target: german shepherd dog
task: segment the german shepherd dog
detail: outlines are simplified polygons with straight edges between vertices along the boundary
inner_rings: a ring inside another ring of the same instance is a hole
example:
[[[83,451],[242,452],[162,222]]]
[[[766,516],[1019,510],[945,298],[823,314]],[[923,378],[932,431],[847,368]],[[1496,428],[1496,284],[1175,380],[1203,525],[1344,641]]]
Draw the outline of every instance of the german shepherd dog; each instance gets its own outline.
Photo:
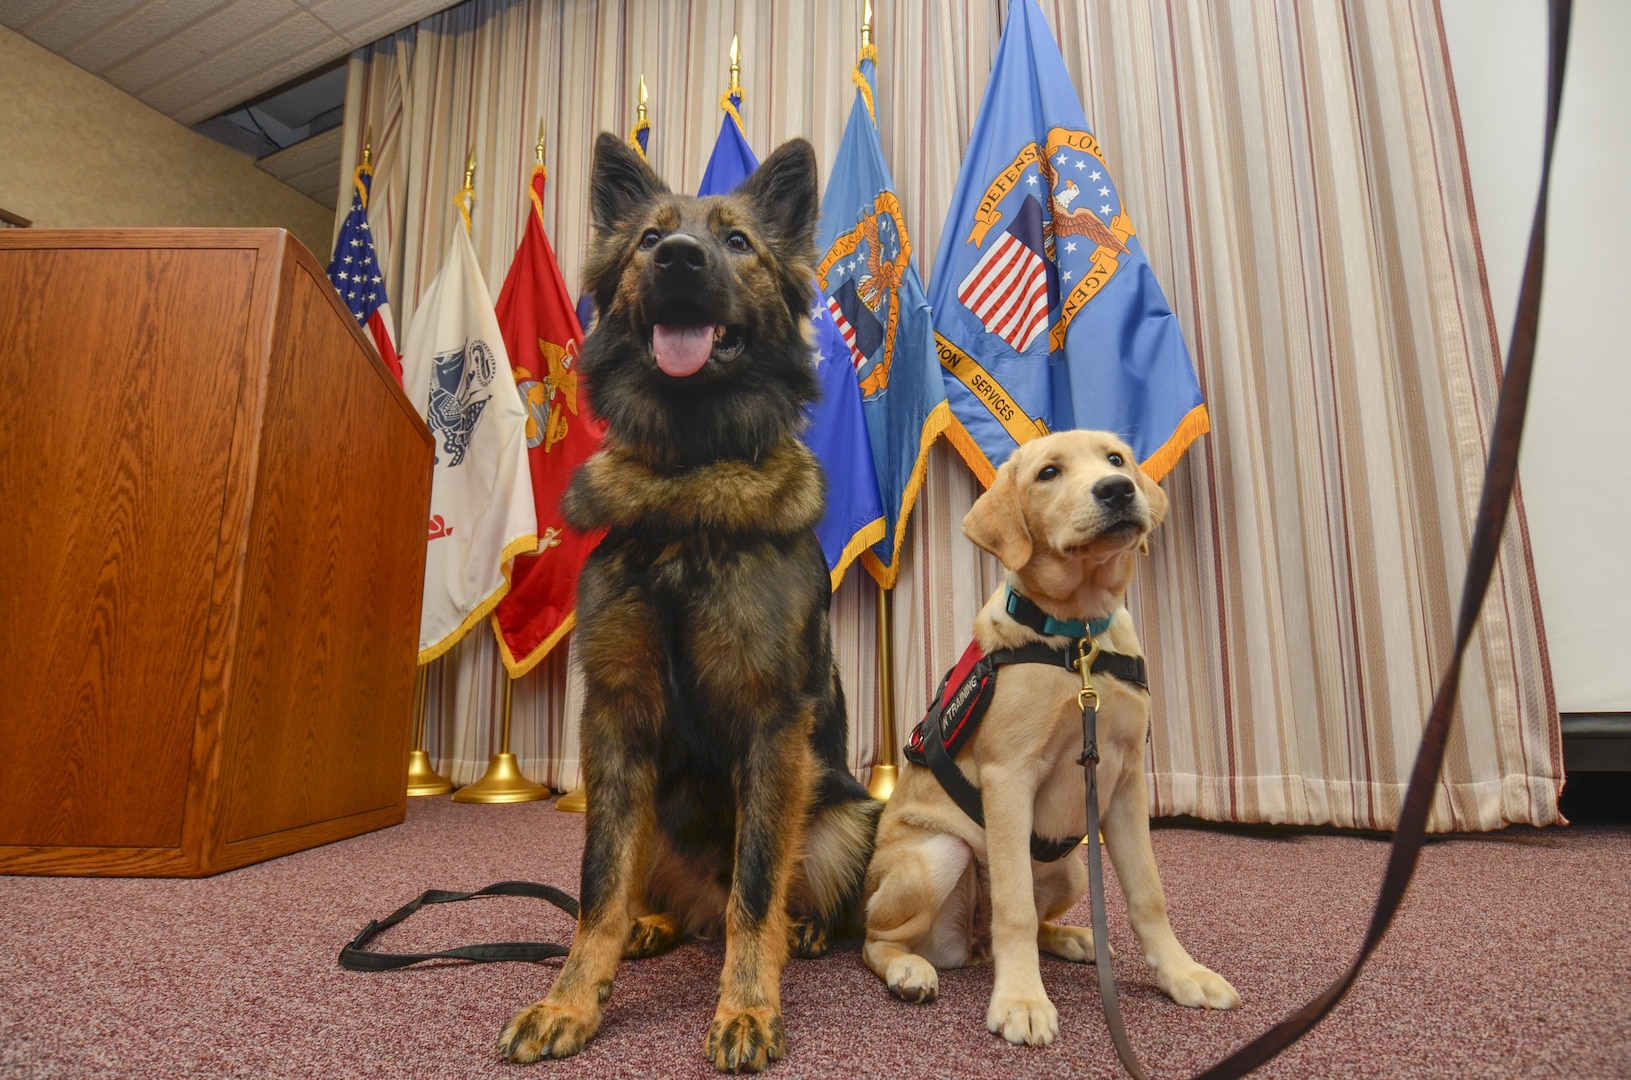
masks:
[[[602,448],[574,475],[565,510],[574,527],[609,529],[578,580],[576,650],[585,682],[582,735],[587,811],[580,920],[570,953],[547,997],[518,1014],[499,1038],[501,1053],[518,1062],[576,1054],[598,1030],[619,959],[653,956],[692,936],[725,936],[725,954],[716,1012],[705,1037],[705,1055],[720,1071],[759,1071],[785,1053],[779,979],[788,954],[820,956],[839,927],[858,929],[861,890],[880,807],[848,772],[845,704],[831,652],[829,571],[812,529],[824,512],[823,474],[796,434],[817,389],[807,329],[813,293],[818,174],[812,147],[800,139],[784,144],[731,196],[698,198],[675,195],[619,138],[600,135],[592,162],[592,239],[585,276],[602,315],[581,356],[591,407],[609,426]]]

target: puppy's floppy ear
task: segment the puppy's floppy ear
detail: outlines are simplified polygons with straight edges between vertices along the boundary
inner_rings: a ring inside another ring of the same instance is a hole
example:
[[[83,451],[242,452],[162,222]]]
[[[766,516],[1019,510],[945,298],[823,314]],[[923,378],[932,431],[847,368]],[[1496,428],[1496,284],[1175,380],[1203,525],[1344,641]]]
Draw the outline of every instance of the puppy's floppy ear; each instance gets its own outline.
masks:
[[[801,248],[812,244],[819,214],[818,173],[816,158],[811,144],[802,139],[792,139],[778,147],[743,184],[739,193],[753,203],[761,217],[771,225],[785,242]]]
[[[591,168],[591,206],[593,227],[604,233],[613,232],[641,205],[656,195],[669,193],[668,187],[632,149],[615,135],[603,131],[597,138]]]
[[[1169,508],[1169,501],[1163,489],[1139,466],[1134,466],[1134,479],[1137,486],[1150,506],[1151,514],[1150,532],[1164,520]],[[1148,535],[1141,544],[1141,551],[1148,553]]]
[[[1006,569],[1017,571],[1030,561],[1033,547],[1019,493],[1016,469],[1011,458],[999,470],[990,488],[978,498],[963,520],[962,528],[966,536],[980,548],[996,556]]]

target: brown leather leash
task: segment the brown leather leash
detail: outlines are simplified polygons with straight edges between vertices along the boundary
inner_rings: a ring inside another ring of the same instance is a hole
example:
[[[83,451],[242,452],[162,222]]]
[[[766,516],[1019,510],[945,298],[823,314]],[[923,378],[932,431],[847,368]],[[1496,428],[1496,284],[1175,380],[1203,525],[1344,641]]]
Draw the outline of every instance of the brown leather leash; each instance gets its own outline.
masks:
[[[1383,939],[1403,899],[1420,854],[1458,692],[1463,658],[1490,582],[1515,483],[1519,445],[1528,401],[1539,318],[1549,184],[1565,67],[1572,0],[1549,0],[1548,103],[1541,178],[1509,355],[1499,397],[1480,504],[1469,552],[1452,659],[1439,683],[1407,789],[1376,906],[1361,948],[1348,970],[1311,1001],[1220,1062],[1197,1075],[1193,1080],[1234,1080],[1270,1061],[1317,1025],[1346,995],[1372,952]],[[1116,999],[1105,921],[1096,792],[1095,695],[1083,664],[1083,763],[1087,790],[1088,859],[1095,958],[1105,1019],[1123,1066],[1135,1080],[1147,1079],[1130,1045]]]

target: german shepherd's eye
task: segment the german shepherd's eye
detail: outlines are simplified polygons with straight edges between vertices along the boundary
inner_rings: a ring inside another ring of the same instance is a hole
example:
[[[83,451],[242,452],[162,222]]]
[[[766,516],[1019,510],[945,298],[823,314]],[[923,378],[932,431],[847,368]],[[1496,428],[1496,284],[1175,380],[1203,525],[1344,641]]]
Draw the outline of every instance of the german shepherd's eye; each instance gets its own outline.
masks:
[[[733,231],[726,238],[726,244],[733,251],[745,253],[751,251],[752,247],[746,236],[738,231]]]
[[[1060,475],[1060,470],[1057,466],[1050,464],[1042,468],[1036,476],[1036,480],[1042,482],[1050,481],[1056,478]]]
[[[656,229],[648,229],[643,235],[640,242],[640,250],[648,251],[654,249],[661,239],[661,235]]]
[[[1124,458],[1118,453],[1110,452],[1107,459],[1112,466],[1119,467],[1124,464]]]

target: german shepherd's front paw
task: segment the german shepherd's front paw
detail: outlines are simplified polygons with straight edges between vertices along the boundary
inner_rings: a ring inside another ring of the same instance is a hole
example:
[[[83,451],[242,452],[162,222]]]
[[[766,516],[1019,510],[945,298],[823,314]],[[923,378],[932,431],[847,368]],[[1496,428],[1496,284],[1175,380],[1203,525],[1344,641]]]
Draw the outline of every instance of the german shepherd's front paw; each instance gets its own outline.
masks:
[[[790,919],[788,925],[788,940],[790,955],[800,959],[815,959],[825,955],[831,948],[831,938],[825,926],[812,921],[801,919]]]
[[[779,1010],[767,1007],[750,1008],[737,1012],[727,1012],[722,1005],[710,1025],[705,1047],[705,1055],[713,1066],[720,1071],[734,1073],[761,1071],[785,1054],[785,1037],[783,1021]]]
[[[658,955],[672,949],[680,942],[682,934],[678,925],[668,916],[660,914],[648,914],[635,919],[624,954],[624,959],[640,959]]]
[[[589,1010],[573,1008],[546,1001],[538,1002],[519,1013],[509,1024],[499,1038],[499,1051],[508,1060],[519,1063],[530,1063],[544,1057],[563,1058],[576,1054],[597,1031],[601,1018],[601,1009],[597,1006]]]
[[[1016,1045],[1049,1045],[1058,1033],[1058,1016],[1056,1008],[1043,993],[1035,997],[1001,996],[994,994],[988,1007],[987,1022],[988,1030],[1001,1035],[1009,1042]]]
[[[1160,968],[1156,972],[1158,986],[1175,1002],[1186,1007],[1226,1010],[1238,1007],[1241,996],[1227,980],[1198,963],[1191,962],[1187,964]]]

